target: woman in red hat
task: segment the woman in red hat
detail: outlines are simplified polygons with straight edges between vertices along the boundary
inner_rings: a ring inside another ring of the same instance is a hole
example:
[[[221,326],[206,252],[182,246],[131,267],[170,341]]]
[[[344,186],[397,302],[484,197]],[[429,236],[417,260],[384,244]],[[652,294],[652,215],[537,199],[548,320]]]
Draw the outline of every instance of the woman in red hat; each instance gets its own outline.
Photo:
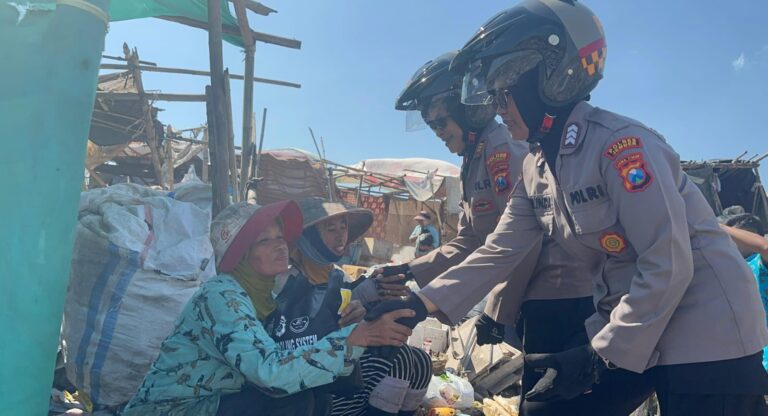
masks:
[[[219,275],[204,283],[196,294],[189,300],[177,322],[174,332],[163,342],[160,355],[153,364],[138,391],[126,407],[122,415],[199,415],[203,416],[256,415],[300,415],[311,414],[315,401],[311,388],[328,384],[352,371],[354,361],[362,355],[365,347],[382,345],[401,346],[410,334],[409,329],[394,322],[398,318],[413,316],[413,311],[396,312],[376,321],[353,324],[328,334],[314,343],[303,345],[292,351],[281,350],[265,330],[263,322],[277,306],[271,294],[275,276],[288,270],[289,245],[296,241],[302,230],[302,215],[295,202],[287,201],[261,207],[244,203],[233,204],[221,212],[212,222],[211,233]]]

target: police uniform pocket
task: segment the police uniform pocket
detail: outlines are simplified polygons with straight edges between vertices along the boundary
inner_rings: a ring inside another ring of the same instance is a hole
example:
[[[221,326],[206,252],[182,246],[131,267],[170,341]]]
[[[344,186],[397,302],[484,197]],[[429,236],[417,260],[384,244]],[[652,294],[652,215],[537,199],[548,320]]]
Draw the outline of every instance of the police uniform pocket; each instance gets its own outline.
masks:
[[[612,205],[609,200],[606,200],[571,212],[571,217],[573,221],[574,231],[578,234],[582,235],[594,233],[608,228],[616,223],[616,216],[612,209]]]

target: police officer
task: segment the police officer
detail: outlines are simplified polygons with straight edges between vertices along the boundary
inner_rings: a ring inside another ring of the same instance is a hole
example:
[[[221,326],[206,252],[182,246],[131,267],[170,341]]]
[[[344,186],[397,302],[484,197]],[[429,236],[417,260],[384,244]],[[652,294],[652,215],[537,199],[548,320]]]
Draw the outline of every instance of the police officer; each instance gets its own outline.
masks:
[[[526,137],[519,129],[508,129],[494,120],[495,104],[464,106],[460,101],[461,76],[449,71],[449,65],[456,52],[444,54],[428,62],[417,71],[397,100],[396,109],[417,112],[452,152],[463,156],[461,174],[462,206],[457,237],[440,248],[405,265],[385,267],[381,274],[409,273],[422,288],[439,275],[460,262],[485,243],[486,237],[491,234],[504,210],[512,188],[512,183],[519,175],[523,159],[528,153],[528,147],[524,140],[513,140],[510,132]],[[590,270],[579,258],[566,252],[552,238],[544,238],[527,264],[517,270],[518,274],[534,277],[523,288],[526,296],[508,296],[503,282],[492,294],[483,314],[476,323],[478,345],[500,343],[504,336],[504,323],[514,323],[521,311],[519,326],[524,329],[524,349],[528,353],[546,353],[562,351],[589,342],[583,321],[594,313]],[[551,415],[581,411],[586,414],[619,415],[629,413],[650,394],[652,388],[637,377],[625,372],[617,372],[591,395],[560,403],[541,403],[528,406],[528,415]],[[531,388],[539,379],[536,372],[524,372],[523,387]]]
[[[656,388],[662,415],[760,415],[768,413],[763,395],[768,393],[768,376],[762,368],[760,351],[768,342],[768,332],[755,282],[733,243],[721,229],[702,194],[681,170],[678,156],[658,133],[632,119],[591,106],[585,100],[603,75],[606,46],[601,23],[589,9],[575,1],[528,0],[491,18],[465,46],[451,64],[466,71],[463,87],[463,102],[496,103],[503,121],[526,131],[533,146],[502,218],[484,246],[405,301],[390,301],[379,306],[371,315],[404,305],[418,312],[411,325],[428,310],[454,323],[478,300],[525,262],[543,236],[551,236],[567,251],[587,262],[597,273],[593,284],[596,313],[585,322],[591,343],[559,353],[526,356],[526,368],[542,371],[544,375],[525,396],[528,401],[554,401],[586,395],[600,380],[620,368],[641,374]],[[526,284],[514,272],[506,283],[518,288],[507,293],[520,295]]]

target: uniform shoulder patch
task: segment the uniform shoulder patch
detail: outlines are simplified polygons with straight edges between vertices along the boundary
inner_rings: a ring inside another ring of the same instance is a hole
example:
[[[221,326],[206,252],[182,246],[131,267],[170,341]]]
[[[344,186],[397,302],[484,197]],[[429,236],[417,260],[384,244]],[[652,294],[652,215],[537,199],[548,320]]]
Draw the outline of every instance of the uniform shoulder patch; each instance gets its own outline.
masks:
[[[623,252],[626,248],[626,243],[624,238],[620,234],[613,232],[609,232],[602,235],[600,239],[600,244],[603,249],[608,252],[613,253],[619,253]]]
[[[622,137],[610,143],[610,144],[604,154],[608,159],[615,160],[618,155],[626,150],[636,148],[642,148],[642,142],[639,137],[631,136]]]
[[[494,171],[503,167],[506,171],[508,169],[508,165],[510,157],[510,151],[496,151],[486,159],[486,164],[490,171]]]
[[[508,170],[504,170],[494,174],[494,177],[493,181],[494,185],[494,190],[497,194],[502,193],[510,189],[511,183]]]
[[[620,159],[613,165],[623,180],[623,184],[627,192],[643,192],[652,182],[653,176],[646,166],[642,153],[633,153]]]

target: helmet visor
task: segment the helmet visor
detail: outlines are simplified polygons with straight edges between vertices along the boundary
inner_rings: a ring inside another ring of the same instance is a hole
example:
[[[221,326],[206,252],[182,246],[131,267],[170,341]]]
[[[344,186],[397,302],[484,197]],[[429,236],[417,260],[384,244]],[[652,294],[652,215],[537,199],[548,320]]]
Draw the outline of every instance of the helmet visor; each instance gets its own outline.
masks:
[[[542,61],[542,56],[534,50],[521,50],[484,60],[477,60],[471,63],[463,78],[461,102],[465,105],[481,105],[492,104],[496,102],[495,97],[499,91],[508,89],[517,83],[521,75],[534,68]]]
[[[410,111],[406,111],[405,116],[405,128],[406,132],[413,132],[423,130],[427,128],[427,126],[422,117],[420,111],[416,110],[412,110]]]

